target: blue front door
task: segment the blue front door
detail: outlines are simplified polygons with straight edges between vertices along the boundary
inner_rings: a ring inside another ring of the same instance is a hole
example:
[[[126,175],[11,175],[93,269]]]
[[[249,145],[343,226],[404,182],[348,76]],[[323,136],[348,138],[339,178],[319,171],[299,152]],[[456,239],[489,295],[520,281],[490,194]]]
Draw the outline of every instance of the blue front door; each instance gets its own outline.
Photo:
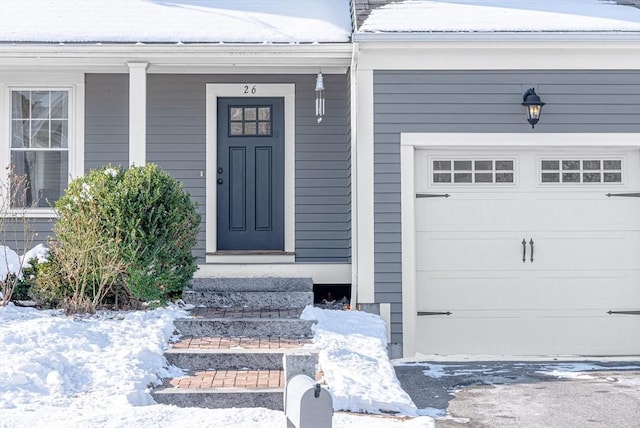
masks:
[[[218,98],[217,195],[217,250],[244,250],[248,251],[263,250],[284,250],[284,102],[282,98]]]

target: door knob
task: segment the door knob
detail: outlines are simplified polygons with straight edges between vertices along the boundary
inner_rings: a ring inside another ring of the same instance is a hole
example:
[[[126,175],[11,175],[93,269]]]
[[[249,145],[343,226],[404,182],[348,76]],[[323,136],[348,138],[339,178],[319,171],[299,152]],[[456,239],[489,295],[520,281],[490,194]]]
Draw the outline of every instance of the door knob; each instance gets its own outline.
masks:
[[[223,169],[222,167],[218,167],[217,172],[218,174],[222,174],[223,173]]]
[[[217,184],[221,185],[222,183],[223,185],[223,180],[222,179],[218,179],[217,182]]]

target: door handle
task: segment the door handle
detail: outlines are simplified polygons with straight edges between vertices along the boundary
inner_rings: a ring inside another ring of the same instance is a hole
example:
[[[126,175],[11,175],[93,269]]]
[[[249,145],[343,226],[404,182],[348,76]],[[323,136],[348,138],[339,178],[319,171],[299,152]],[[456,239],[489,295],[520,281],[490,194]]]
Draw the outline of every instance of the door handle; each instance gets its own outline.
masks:
[[[223,185],[223,180],[222,179],[218,179],[217,182],[217,184],[221,185],[222,183]]]
[[[523,249],[522,256],[522,262],[525,263],[526,261],[526,244],[527,244],[525,239],[523,237],[522,244]]]
[[[534,243],[533,239],[530,239],[530,243],[529,241],[531,247],[530,262],[533,263],[534,261]]]
[[[223,173],[223,169],[222,167],[218,167],[217,172],[218,174],[222,174]]]

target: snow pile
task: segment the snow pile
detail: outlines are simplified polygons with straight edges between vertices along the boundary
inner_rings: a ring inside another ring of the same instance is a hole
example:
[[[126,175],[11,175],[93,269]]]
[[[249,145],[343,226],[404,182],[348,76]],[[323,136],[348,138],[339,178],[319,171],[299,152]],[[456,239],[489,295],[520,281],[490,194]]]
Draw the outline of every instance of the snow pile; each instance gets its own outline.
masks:
[[[23,0],[1,0],[0,5],[0,41],[11,42],[120,42],[129,43],[144,42],[183,43],[194,42],[275,43],[348,42],[351,34],[349,0],[242,0],[185,0],[162,1],[132,0],[28,0],[28,8]]]
[[[15,307],[11,304],[0,308],[0,428],[42,427],[63,428],[74,426],[89,428],[139,428],[169,426],[179,428],[215,427],[220,428],[280,428],[286,424],[283,412],[262,409],[215,409],[183,408],[154,404],[148,393],[149,384],[156,383],[160,377],[177,376],[182,373],[176,368],[167,368],[163,353],[174,331],[173,319],[186,315],[181,309],[174,307],[144,312],[103,312],[89,317],[66,317],[59,311]],[[365,368],[350,367],[348,371],[376,383],[376,388],[364,389],[355,385],[364,395],[357,397],[352,393],[355,404],[342,399],[345,407],[356,408],[363,404],[381,402],[380,391],[387,389],[395,396],[396,407],[411,409],[410,401],[387,370],[389,365],[386,355],[373,349],[384,346],[379,343],[383,327],[379,318],[372,315],[328,311],[316,313],[325,327],[319,330],[326,339],[340,329],[350,336],[348,341],[357,340],[357,329],[365,331],[358,342],[364,349],[358,351],[358,356],[351,358],[347,355],[352,347],[345,344],[342,361],[360,361],[365,354],[380,355],[381,362],[366,361]],[[425,417],[413,418],[335,413],[332,426],[339,428],[433,428],[433,419]],[[330,362],[324,361],[326,373],[335,373]],[[364,373],[364,368],[381,371]],[[333,333],[326,329],[332,327]]]
[[[302,313],[301,318],[309,320],[318,320],[314,328],[314,342],[320,350],[319,362],[333,399],[334,409],[370,413],[393,412],[411,416],[417,416],[417,408],[408,395],[401,387],[396,377],[395,372],[387,356],[385,326],[383,320],[378,316],[362,312],[325,310],[309,306]]]
[[[174,330],[172,322],[176,317],[185,315],[184,311],[174,308],[146,312],[102,313],[98,316],[82,317],[64,317],[59,311],[41,311],[10,305],[2,309],[0,329],[0,408],[6,409],[28,403],[56,400],[64,402],[83,395],[95,402],[107,400],[113,404],[147,405],[153,403],[147,388],[161,378],[182,373],[165,368],[166,362],[162,354]]]
[[[373,10],[359,29],[360,32],[547,32],[551,31],[562,32],[640,32],[640,9],[598,0],[451,0],[442,1],[434,0],[406,0],[401,2],[394,2]]]

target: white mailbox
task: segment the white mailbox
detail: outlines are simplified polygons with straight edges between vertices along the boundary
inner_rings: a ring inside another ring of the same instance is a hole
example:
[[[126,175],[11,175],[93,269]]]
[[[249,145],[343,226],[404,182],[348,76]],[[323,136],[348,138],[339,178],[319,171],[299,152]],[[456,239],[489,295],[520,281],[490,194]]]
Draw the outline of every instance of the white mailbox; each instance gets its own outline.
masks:
[[[286,388],[286,392],[285,413],[287,417],[287,428],[332,428],[332,423],[333,407],[332,398],[329,392],[318,384],[311,378],[305,375],[297,375],[288,382]]]

